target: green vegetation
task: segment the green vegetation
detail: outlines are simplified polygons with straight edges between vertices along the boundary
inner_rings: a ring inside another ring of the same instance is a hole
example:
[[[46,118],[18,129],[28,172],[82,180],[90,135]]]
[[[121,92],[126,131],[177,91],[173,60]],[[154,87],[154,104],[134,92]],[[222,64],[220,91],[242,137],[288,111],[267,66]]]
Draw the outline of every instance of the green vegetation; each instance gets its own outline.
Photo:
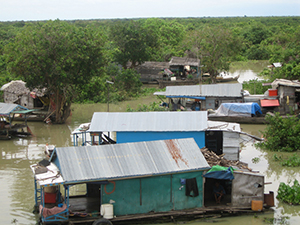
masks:
[[[160,106],[160,103],[154,102],[153,102],[148,105],[144,104],[139,104],[136,110],[131,108],[128,104],[126,111],[129,112],[141,112],[158,111],[167,111],[168,109],[166,107]]]
[[[74,97],[90,80],[95,75],[99,72],[99,68],[105,64],[103,46],[104,48],[105,39],[101,34],[90,29],[77,27],[66,22],[56,20],[45,23],[30,24],[26,25],[4,49],[4,53],[8,61],[7,67],[9,72],[16,77],[19,76],[27,82],[27,86],[32,89],[46,87],[50,96],[56,104],[55,113],[56,123],[64,123],[70,114],[70,107]]]
[[[262,60],[268,60],[272,63],[279,62],[283,63],[283,68],[266,69],[263,73],[266,81],[270,82],[277,78],[300,79],[300,34],[300,17],[227,17],[223,18],[154,18],[125,20],[98,20],[50,21],[28,22],[21,21],[13,22],[0,22],[0,86],[12,80],[23,79],[30,88],[37,87],[47,87],[49,95],[53,96],[58,106],[56,110],[57,122],[64,122],[69,114],[69,108],[72,102],[107,102],[109,88],[109,101],[121,101],[139,96],[145,93],[141,87],[140,76],[135,70],[136,66],[146,61],[169,61],[172,56],[200,58],[202,66],[202,72],[209,72],[211,76],[210,82],[215,82],[215,77],[221,70],[227,70],[233,61]],[[249,90],[251,94],[262,94],[266,89],[260,85],[261,81],[254,82],[244,83],[244,89]],[[115,83],[107,85],[107,80]]]
[[[243,82],[243,88],[244,90],[248,90],[250,93],[251,94],[263,94],[271,87],[267,86],[263,86],[263,83],[268,83],[269,81],[264,80],[260,80],[254,79],[256,80],[251,80]]]
[[[286,224],[290,224],[289,221],[290,218],[288,217],[280,216],[282,217],[268,218],[264,218],[263,221],[264,222],[267,224],[278,224],[282,225]]]
[[[204,67],[203,69],[210,74],[210,77],[213,83],[216,83],[216,77],[220,72],[225,70],[229,70],[230,60],[238,54],[242,48],[242,37],[234,35],[232,31],[221,26],[216,26],[212,27],[206,26],[199,30],[191,31],[189,35],[186,36],[184,43],[186,43],[186,47],[192,56],[195,58],[199,57]]]
[[[259,157],[254,157],[253,159],[252,157],[252,161],[254,164],[259,163],[260,159]]]
[[[300,158],[295,152],[295,155],[294,153],[292,157],[291,155],[288,159],[284,159],[280,156],[276,156],[278,155],[276,154],[273,155],[273,160],[276,161],[281,162],[279,163],[283,166],[290,167],[296,167],[300,166]]]
[[[299,205],[300,203],[300,186],[298,181],[296,180],[294,180],[293,185],[286,184],[282,182],[281,182],[279,186],[278,191],[277,199],[281,200],[289,204],[295,205]]]
[[[298,118],[294,116],[284,118],[279,115],[279,113],[276,113],[275,116],[267,115],[266,119],[268,123],[266,129],[262,133],[266,140],[263,142],[257,143],[257,146],[268,150],[281,152],[292,152],[300,150],[300,138],[299,134],[300,130],[300,122]]]

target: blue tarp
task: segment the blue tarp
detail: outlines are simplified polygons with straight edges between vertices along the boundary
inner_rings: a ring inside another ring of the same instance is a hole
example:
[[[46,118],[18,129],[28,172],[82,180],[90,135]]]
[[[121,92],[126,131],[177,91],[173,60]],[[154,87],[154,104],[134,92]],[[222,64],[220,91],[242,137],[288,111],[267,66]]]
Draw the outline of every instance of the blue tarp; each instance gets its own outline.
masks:
[[[242,113],[246,113],[255,114],[257,113],[262,114],[262,112],[259,105],[256,103],[222,103],[222,105],[226,108],[227,108],[232,111]]]
[[[262,112],[259,105],[256,103],[222,103],[219,107],[214,114],[209,115],[210,117],[221,116],[230,116],[234,117],[237,116],[246,117],[250,117],[254,115],[261,114],[262,114]]]
[[[217,166],[213,166],[203,177],[217,179],[228,180],[232,180],[234,179],[233,172],[233,168],[231,167],[225,168],[227,167],[222,167],[218,165]]]

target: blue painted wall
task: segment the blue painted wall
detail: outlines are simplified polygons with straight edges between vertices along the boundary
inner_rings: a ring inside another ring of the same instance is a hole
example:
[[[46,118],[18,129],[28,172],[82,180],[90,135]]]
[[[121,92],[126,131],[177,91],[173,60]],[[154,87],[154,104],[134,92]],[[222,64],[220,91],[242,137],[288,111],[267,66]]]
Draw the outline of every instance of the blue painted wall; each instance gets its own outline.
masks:
[[[201,148],[205,147],[205,132],[203,131],[196,131],[198,132],[192,131],[194,132],[117,132],[116,137],[117,135],[117,143],[121,143],[138,142],[144,141],[165,140],[174,139],[189,138],[194,138],[200,149]]]
[[[111,183],[102,186],[102,204],[109,203],[110,200],[114,200],[114,215],[119,216],[124,215],[146,213],[153,211],[156,212],[161,212],[173,210],[180,210],[194,208],[203,207],[203,171],[198,171],[194,172],[184,173],[179,174],[165,175],[150,177],[121,180],[115,181],[115,184]],[[186,196],[186,189],[185,185],[181,188],[180,178],[189,179],[196,178],[199,192],[199,195],[195,197]]]

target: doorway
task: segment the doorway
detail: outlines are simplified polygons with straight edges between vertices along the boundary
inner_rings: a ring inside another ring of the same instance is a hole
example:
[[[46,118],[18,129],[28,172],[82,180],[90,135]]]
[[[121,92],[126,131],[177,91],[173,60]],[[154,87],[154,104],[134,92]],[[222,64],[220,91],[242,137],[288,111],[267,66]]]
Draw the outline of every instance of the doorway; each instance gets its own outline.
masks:
[[[223,153],[223,132],[221,131],[206,131],[205,134],[206,138],[205,139],[205,146],[210,150],[214,152],[218,155],[222,155]]]
[[[231,195],[232,185],[232,181],[228,180],[215,179],[211,178],[205,178],[204,191],[204,203],[205,207],[214,206],[226,206],[230,205],[231,201]],[[220,203],[217,203],[214,194],[214,187],[216,184],[217,181],[224,189],[225,190],[225,194],[221,197],[221,199]]]

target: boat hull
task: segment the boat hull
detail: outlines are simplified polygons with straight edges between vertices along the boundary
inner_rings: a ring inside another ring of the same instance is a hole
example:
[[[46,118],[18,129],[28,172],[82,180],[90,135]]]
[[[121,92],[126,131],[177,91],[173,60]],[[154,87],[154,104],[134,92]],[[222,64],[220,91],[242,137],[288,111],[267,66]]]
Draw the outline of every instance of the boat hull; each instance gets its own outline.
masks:
[[[236,117],[230,116],[210,116],[209,115],[208,120],[215,121],[231,122],[245,124],[267,124],[267,121],[266,121],[264,116],[260,117],[240,117],[234,116]]]

